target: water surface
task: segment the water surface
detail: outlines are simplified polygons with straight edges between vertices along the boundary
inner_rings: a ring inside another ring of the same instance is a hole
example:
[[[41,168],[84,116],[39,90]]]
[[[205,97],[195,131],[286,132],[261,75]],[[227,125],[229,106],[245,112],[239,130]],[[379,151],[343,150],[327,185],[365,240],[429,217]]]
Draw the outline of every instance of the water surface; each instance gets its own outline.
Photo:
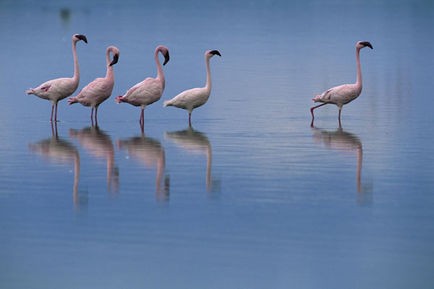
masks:
[[[149,3],[131,0],[123,3],[92,1],[59,2],[3,1],[0,5],[0,33],[2,41],[0,128],[0,287],[9,288],[428,288],[434,285],[433,177],[434,167],[431,79],[434,68],[432,31],[434,11],[431,1],[274,1]],[[115,45],[122,51],[116,68],[113,97],[99,107],[99,127],[91,127],[89,109],[78,105],[68,106],[65,100],[59,104],[59,123],[49,123],[50,103],[24,94],[24,90],[51,78],[72,75],[71,34],[85,33],[90,43],[77,43],[81,72],[80,89],[90,81],[105,74],[105,47]],[[144,132],[139,128],[139,109],[126,104],[116,105],[113,98],[144,78],[156,74],[153,52],[158,43],[170,47],[171,60],[164,68],[166,79],[165,100],[190,87],[202,86],[205,81],[204,50],[217,48],[223,56],[211,58],[213,92],[207,104],[193,112],[193,127],[189,127],[186,111],[162,107],[162,100],[146,109]],[[357,40],[369,40],[375,49],[361,51],[364,88],[361,96],[342,110],[342,128],[338,127],[336,106],[317,109],[315,127],[310,128],[311,97],[332,86],[355,81],[354,45]]]

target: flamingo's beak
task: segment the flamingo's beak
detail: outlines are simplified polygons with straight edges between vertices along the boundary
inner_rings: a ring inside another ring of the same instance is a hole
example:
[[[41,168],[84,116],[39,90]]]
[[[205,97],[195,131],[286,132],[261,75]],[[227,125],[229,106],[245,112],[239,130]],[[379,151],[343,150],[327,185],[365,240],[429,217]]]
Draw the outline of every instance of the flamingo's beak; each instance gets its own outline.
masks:
[[[370,42],[365,41],[365,42],[360,43],[365,46],[363,47],[368,47],[372,49],[373,49],[373,47]]]
[[[88,43],[87,39],[85,35],[80,34],[75,36],[77,37],[77,38],[85,42],[86,43]]]
[[[213,55],[217,55],[221,57],[221,55],[219,51],[217,50],[213,50],[209,52],[209,53]]]
[[[167,51],[164,55],[165,61],[164,59],[163,65],[165,65],[169,62],[170,58],[169,51]]]
[[[113,59],[109,66],[111,66],[117,63],[119,59],[119,54],[114,54],[113,57]]]

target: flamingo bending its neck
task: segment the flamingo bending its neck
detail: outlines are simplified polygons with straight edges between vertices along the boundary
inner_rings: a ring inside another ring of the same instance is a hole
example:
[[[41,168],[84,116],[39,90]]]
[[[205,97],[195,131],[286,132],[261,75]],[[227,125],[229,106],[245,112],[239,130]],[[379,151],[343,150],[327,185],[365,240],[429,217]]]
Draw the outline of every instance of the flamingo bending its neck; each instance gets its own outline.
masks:
[[[166,65],[170,59],[169,52],[168,48],[162,45],[160,45],[155,48],[154,57],[157,68],[157,74],[156,78],[148,77],[127,90],[123,96],[119,96],[115,99],[117,103],[125,102],[130,104],[134,106],[140,106],[141,108],[140,120],[139,122],[143,130],[144,122],[144,109],[149,105],[159,100],[161,97],[165,87],[165,78],[162,66],[160,62],[158,56],[160,52],[163,55],[165,60],[164,59],[163,65]]]
[[[76,49],[76,43],[81,40],[87,43],[87,39],[85,35],[77,34],[72,35],[72,49],[74,64],[74,73],[72,78],[59,78],[47,81],[37,87],[26,90],[26,94],[33,94],[43,99],[48,100],[52,102],[52,107],[50,121],[53,121],[53,113],[54,115],[54,121],[57,121],[57,105],[59,101],[73,94],[77,88],[79,84],[80,75],[79,68],[78,59]]]
[[[84,106],[91,106],[91,121],[93,125],[95,118],[95,123],[97,126],[97,113],[99,105],[103,102],[108,98],[109,98],[112,92],[114,84],[114,74],[113,65],[117,63],[120,55],[119,49],[114,46],[109,46],[106,50],[106,61],[107,65],[106,72],[106,76],[103,78],[97,78],[83,88],[77,96],[69,98],[68,102],[70,105],[78,102]],[[95,116],[92,115],[95,109]],[[111,53],[112,55],[112,60],[111,57]]]
[[[164,102],[164,106],[172,106],[187,110],[189,114],[189,124],[191,127],[191,117],[192,111],[196,108],[201,106],[206,103],[210,95],[211,91],[211,83],[210,62],[210,58],[215,55],[222,56],[218,50],[209,50],[204,53],[206,68],[206,83],[205,87],[188,89],[182,92],[176,96],[171,99]]]
[[[339,112],[338,118],[339,122],[339,126],[341,126],[341,112],[343,105],[347,104],[357,98],[360,94],[362,90],[362,75],[360,61],[360,50],[365,47],[373,48],[370,42],[364,41],[358,41],[356,44],[356,54],[357,76],[355,84],[345,84],[333,87],[327,90],[321,94],[316,96],[312,100],[315,102],[321,102],[321,104],[313,107],[310,110],[312,117],[311,126],[313,126],[314,120],[314,111],[315,109],[327,104],[334,104],[338,106]]]

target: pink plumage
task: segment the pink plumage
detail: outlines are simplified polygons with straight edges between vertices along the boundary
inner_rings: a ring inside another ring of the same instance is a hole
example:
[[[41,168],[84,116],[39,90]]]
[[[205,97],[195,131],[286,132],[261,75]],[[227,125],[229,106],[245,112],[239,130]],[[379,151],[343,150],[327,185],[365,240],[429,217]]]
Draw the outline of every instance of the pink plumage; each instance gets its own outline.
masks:
[[[80,75],[79,68],[78,59],[76,49],[76,43],[81,40],[87,43],[87,39],[86,36],[79,34],[74,34],[72,37],[72,48],[74,63],[74,73],[72,78],[59,78],[47,81],[37,87],[26,90],[26,94],[33,94],[43,99],[48,100],[52,102],[52,107],[50,121],[53,121],[53,113],[54,115],[54,121],[57,121],[57,106],[59,101],[73,94],[77,88],[79,84]]]
[[[341,112],[343,105],[347,104],[357,98],[360,94],[362,90],[362,75],[360,61],[360,50],[365,47],[373,48],[370,42],[364,41],[360,41],[356,43],[356,56],[357,74],[356,83],[352,84],[345,84],[333,87],[327,90],[321,94],[316,96],[312,100],[315,102],[320,102],[321,104],[313,107],[310,109],[312,118],[311,125],[312,127],[314,123],[314,111],[315,109],[327,104],[334,104],[338,106],[339,112],[338,118],[339,122],[339,126],[341,126]]]
[[[119,49],[114,46],[109,46],[106,50],[106,61],[107,65],[106,72],[106,76],[103,78],[97,78],[83,88],[77,96],[69,98],[68,101],[69,104],[79,103],[85,106],[91,106],[91,121],[97,125],[97,113],[99,105],[103,102],[110,97],[114,86],[114,74],[113,65],[117,63],[119,58]],[[95,109],[95,116],[92,115]]]
[[[206,69],[206,83],[204,87],[188,89],[180,93],[171,99],[164,102],[164,106],[173,106],[179,108],[184,109],[188,111],[189,119],[189,126],[191,126],[191,114],[194,109],[203,105],[207,102],[211,92],[211,79],[210,64],[209,62],[211,57],[215,55],[222,56],[218,50],[207,50],[204,54]]]
[[[161,97],[163,93],[165,86],[165,78],[162,66],[159,60],[158,55],[160,53],[164,56],[164,60],[163,65],[167,64],[170,59],[169,52],[168,48],[162,45],[160,45],[155,48],[154,57],[157,68],[157,76],[154,78],[149,77],[138,83],[126,91],[126,92],[123,96],[119,96],[115,99],[118,104],[123,102],[128,103],[134,106],[140,106],[141,108],[140,120],[139,121],[143,130],[144,122],[144,109],[149,105],[153,103],[158,101]]]

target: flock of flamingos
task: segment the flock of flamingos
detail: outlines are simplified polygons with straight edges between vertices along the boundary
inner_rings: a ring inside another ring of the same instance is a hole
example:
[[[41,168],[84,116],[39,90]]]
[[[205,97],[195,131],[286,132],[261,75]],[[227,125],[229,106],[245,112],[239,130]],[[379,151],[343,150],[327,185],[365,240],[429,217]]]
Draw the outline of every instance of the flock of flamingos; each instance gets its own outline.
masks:
[[[155,78],[149,77],[138,83],[126,91],[124,95],[115,97],[117,103],[125,102],[135,106],[141,107],[140,124],[143,129],[144,123],[144,109],[149,105],[161,99],[165,86],[165,79],[163,69],[159,59],[159,52],[164,56],[163,66],[167,64],[170,59],[168,48],[160,44],[155,50],[154,56],[157,68],[157,74]],[[91,122],[97,124],[97,114],[99,105],[111,96],[114,84],[113,66],[119,61],[119,49],[114,46],[109,46],[106,50],[106,61],[107,65],[106,76],[102,78],[97,78],[88,84],[75,96],[68,99],[69,104],[79,103],[91,107]],[[80,76],[76,45],[80,41],[87,43],[86,35],[74,34],[72,38],[72,48],[74,63],[74,73],[72,78],[59,78],[47,81],[37,87],[26,90],[26,94],[33,94],[43,99],[51,101],[52,107],[50,121],[57,122],[57,106],[59,101],[72,95],[78,87]],[[356,55],[357,75],[355,84],[345,84],[333,87],[314,97],[312,101],[322,103],[310,109],[312,118],[311,127],[314,123],[314,110],[326,104],[335,104],[339,111],[338,120],[341,127],[341,111],[343,106],[357,98],[362,90],[362,77],[360,61],[360,50],[365,47],[373,48],[370,42],[359,40],[356,44]],[[164,102],[164,106],[172,106],[187,110],[189,117],[189,123],[191,127],[191,114],[194,109],[205,104],[210,96],[211,88],[210,59],[215,55],[222,56],[218,50],[208,50],[204,53],[206,69],[206,83],[204,87],[188,89],[169,100]]]

